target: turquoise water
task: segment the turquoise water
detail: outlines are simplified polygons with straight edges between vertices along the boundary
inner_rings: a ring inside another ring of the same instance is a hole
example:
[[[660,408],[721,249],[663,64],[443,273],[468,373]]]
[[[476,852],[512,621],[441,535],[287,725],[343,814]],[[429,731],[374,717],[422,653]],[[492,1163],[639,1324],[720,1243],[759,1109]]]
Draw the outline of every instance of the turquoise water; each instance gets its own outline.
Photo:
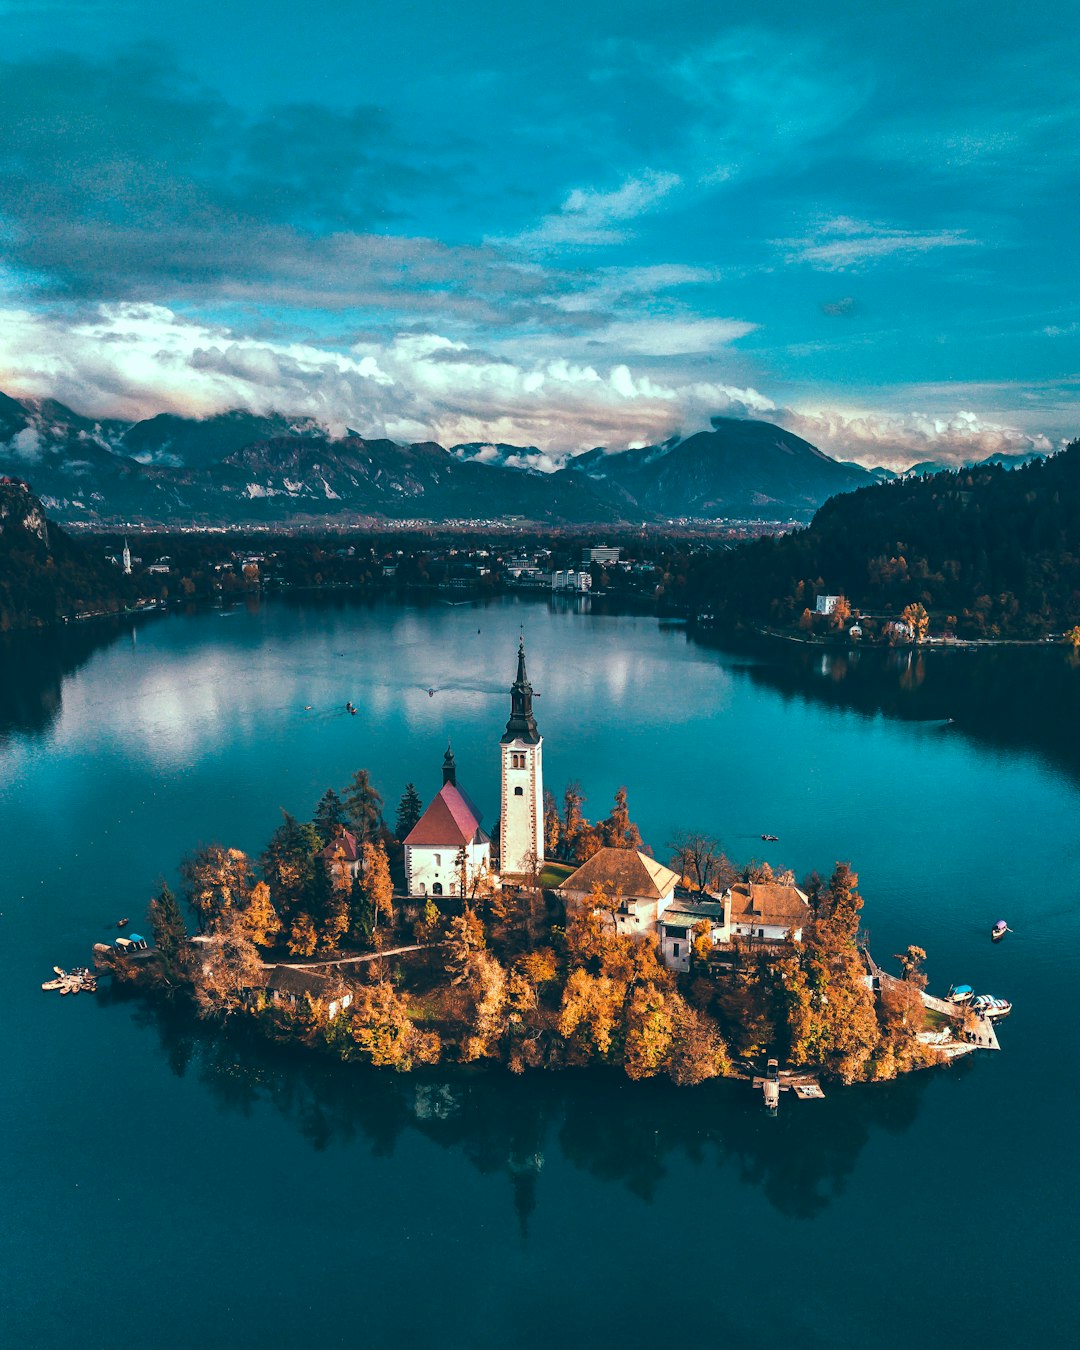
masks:
[[[931,657],[920,672],[866,653],[857,667],[801,652],[746,653],[699,645],[679,625],[532,605],[369,607],[345,602],[317,607],[274,604],[151,621],[134,632],[19,640],[0,652],[0,984],[5,992],[0,1130],[0,1344],[19,1346],[217,1346],[646,1345],[686,1336],[720,1346],[771,1345],[779,1334],[809,1346],[1073,1343],[1078,1328],[1070,1286],[1078,1252],[1074,1003],[1080,899],[1080,676],[1058,652],[979,657],[978,669]],[[212,1036],[115,997],[61,999],[38,991],[52,964],[76,965],[119,915],[141,916],[152,890],[194,843],[216,839],[257,852],[282,808],[305,815],[325,788],[366,766],[393,808],[407,779],[431,796],[450,735],[463,784],[491,820],[519,624],[524,623],[549,787],[580,779],[596,817],[626,783],[634,816],[657,854],[680,823],[713,829],[737,859],[763,855],[762,831],[781,836],[765,856],[802,874],[845,857],[856,867],[879,960],[915,941],[927,948],[932,990],[962,980],[1017,1004],[1001,1031],[1004,1053],[889,1085],[832,1090],[824,1103],[788,1102],[771,1122],[747,1088],[720,1083],[689,1091],[586,1074],[513,1078],[457,1070],[396,1079]],[[999,916],[1016,931],[998,947],[986,935]]]

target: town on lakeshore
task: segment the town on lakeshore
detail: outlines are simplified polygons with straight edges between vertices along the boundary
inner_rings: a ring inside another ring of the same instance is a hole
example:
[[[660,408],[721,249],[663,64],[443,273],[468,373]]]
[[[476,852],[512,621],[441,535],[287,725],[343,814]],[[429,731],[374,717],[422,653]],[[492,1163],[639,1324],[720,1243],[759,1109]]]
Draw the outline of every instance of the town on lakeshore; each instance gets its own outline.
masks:
[[[93,948],[96,971],[145,996],[183,1001],[213,1023],[250,1026],[277,1041],[301,1043],[347,1060],[406,1070],[427,1064],[491,1061],[512,1069],[620,1066],[632,1080],[662,1075],[683,1086],[722,1076],[753,1080],[771,1111],[786,1087],[803,1097],[821,1095],[821,1080],[873,1082],[999,1045],[993,1022],[1010,1011],[1007,1002],[955,985],[944,1000],[927,994],[920,946],[898,954],[899,976],[881,970],[860,935],[858,878],[846,862],[802,882],[766,862],[732,863],[714,836],[689,824],[666,843],[670,865],[660,862],[632,822],[626,788],[620,788],[607,818],[587,820],[581,786],[567,785],[560,804],[544,784],[543,746],[522,635],[504,731],[491,742],[501,766],[497,819],[491,833],[459,777],[452,743],[442,752],[441,785],[426,805],[414,784],[405,785],[392,827],[384,821],[382,796],[362,768],[341,793],[328,789],[306,823],[286,814],[258,860],[221,843],[200,847],[182,862],[183,896],[199,930],[190,935],[184,906],[167,885],[149,905],[150,940],[133,931]],[[97,988],[90,971],[57,969],[47,987],[64,993]]]

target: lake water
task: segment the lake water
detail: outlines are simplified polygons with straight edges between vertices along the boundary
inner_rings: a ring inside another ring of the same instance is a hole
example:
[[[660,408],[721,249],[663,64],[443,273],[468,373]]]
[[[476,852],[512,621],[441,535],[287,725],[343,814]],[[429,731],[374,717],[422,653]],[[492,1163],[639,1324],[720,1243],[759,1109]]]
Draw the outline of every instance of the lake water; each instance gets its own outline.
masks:
[[[671,1344],[845,1346],[1074,1345],[1079,1329],[1073,1294],[1078,1245],[1076,990],[1080,909],[1080,673],[1060,651],[853,658],[782,648],[752,654],[703,644],[653,619],[507,603],[419,608],[278,602],[148,621],[138,628],[19,639],[0,649],[0,987],[4,993],[0,1122],[0,1345],[16,1347],[360,1346],[527,1347]],[[524,1077],[450,1070],[399,1078],[220,1038],[111,995],[67,1000],[38,991],[51,966],[79,964],[119,915],[143,916],[149,895],[193,844],[215,839],[257,852],[284,808],[306,816],[323,790],[367,766],[393,809],[407,779],[430,798],[451,736],[462,782],[491,822],[519,625],[524,624],[550,788],[580,778],[596,817],[626,783],[633,815],[658,855],[678,824],[712,829],[737,859],[763,855],[762,831],[781,836],[765,856],[802,874],[849,858],[860,875],[866,919],[880,961],[914,941],[927,948],[932,990],[963,980],[1017,1005],[1000,1032],[1005,1051],[887,1085],[830,1090],[824,1103],[784,1101],[771,1121],[746,1085],[708,1084],[694,1091],[582,1073]],[[1001,916],[1016,932],[994,947],[987,930]]]

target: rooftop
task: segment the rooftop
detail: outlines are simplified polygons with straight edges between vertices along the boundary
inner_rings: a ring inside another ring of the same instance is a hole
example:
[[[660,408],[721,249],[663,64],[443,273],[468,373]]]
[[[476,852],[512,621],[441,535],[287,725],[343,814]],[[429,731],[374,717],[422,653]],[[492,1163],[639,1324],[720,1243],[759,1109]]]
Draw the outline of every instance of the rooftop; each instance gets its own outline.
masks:
[[[771,926],[796,927],[809,920],[810,912],[807,896],[795,886],[777,883],[739,882],[730,888],[732,923],[756,922]]]
[[[456,784],[448,782],[444,784],[403,843],[408,846],[459,848],[470,844],[487,842],[487,837],[480,827],[481,814]]]
[[[563,892],[586,893],[599,886],[613,895],[639,899],[658,899],[670,894],[679,879],[678,874],[654,859],[638,851],[608,847],[601,849],[567,878],[558,889]]]

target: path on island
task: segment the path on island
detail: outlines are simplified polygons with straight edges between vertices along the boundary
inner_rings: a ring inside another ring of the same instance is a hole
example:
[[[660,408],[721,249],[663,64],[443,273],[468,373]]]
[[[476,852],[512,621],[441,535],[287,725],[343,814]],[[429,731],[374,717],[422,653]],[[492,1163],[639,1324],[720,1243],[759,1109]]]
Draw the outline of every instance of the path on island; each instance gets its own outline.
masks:
[[[316,961],[263,963],[263,968],[269,970],[277,968],[285,968],[299,970],[308,970],[318,968],[365,963],[387,957],[427,949],[428,944],[413,944],[355,956]]]

